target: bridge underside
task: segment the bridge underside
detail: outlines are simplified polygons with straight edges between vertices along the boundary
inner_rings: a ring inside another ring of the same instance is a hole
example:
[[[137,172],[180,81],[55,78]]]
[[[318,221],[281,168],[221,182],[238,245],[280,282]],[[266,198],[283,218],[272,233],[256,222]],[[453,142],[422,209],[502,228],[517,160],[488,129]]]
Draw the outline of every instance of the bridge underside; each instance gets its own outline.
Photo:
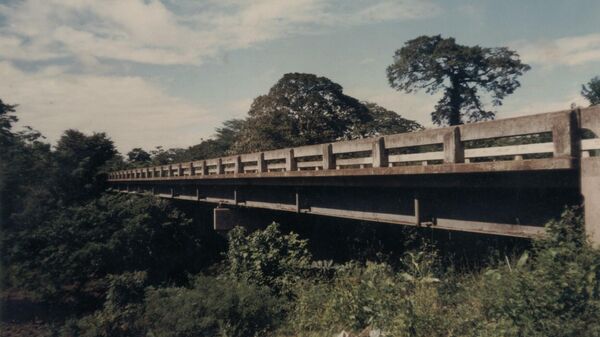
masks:
[[[264,174],[242,174],[227,178],[206,176],[200,178],[187,176],[131,181],[111,181],[112,189],[120,192],[153,194],[158,197],[186,200],[193,202],[210,203],[234,210],[238,208],[258,208],[405,225],[424,226],[441,229],[523,237],[533,237],[543,232],[543,226],[549,219],[559,216],[565,205],[579,205],[581,201],[578,170],[571,167],[570,162],[558,163],[548,170],[526,170],[529,161],[520,161],[524,171],[479,172],[472,170],[468,172],[449,172],[434,174],[416,171],[411,174],[374,174],[370,172],[362,174],[357,170],[337,170],[335,175],[328,175],[326,171],[271,172]],[[411,168],[413,170],[427,170],[427,166]]]

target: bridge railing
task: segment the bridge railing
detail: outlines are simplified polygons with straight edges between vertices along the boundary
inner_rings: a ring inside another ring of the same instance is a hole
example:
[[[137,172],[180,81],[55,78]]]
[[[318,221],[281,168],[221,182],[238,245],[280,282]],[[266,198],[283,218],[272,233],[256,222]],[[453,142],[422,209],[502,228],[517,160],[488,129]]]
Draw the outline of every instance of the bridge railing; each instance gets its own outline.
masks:
[[[420,165],[466,164],[490,161],[513,161],[555,158],[572,158],[597,156],[600,151],[600,106],[572,111],[563,111],[434,129],[355,140],[305,146],[165,165],[117,171],[109,174],[109,180],[129,180],[171,177],[230,176],[248,173],[287,172],[313,170],[363,169]]]

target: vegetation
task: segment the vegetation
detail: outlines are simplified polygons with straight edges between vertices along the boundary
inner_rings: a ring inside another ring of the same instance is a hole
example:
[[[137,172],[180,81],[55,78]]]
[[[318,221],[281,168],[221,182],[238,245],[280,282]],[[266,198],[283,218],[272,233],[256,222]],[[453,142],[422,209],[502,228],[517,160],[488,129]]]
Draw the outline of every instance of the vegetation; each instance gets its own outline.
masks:
[[[589,102],[591,106],[600,104],[600,77],[596,76],[590,80],[587,84],[582,85],[581,93]]]
[[[514,92],[521,85],[517,78],[530,69],[528,65],[521,63],[516,52],[504,47],[498,48],[485,48],[478,46],[465,46],[456,43],[454,38],[445,38],[437,36],[422,36],[406,42],[404,46],[396,51],[393,64],[387,68],[387,74],[390,85],[397,90],[409,93],[420,90],[433,94],[443,89],[443,95],[431,114],[432,120],[436,125],[454,125],[491,119],[495,118],[495,112],[485,109],[479,93],[480,89],[489,93],[493,107],[501,105],[504,97]]]
[[[310,74],[290,73],[285,75],[270,89],[268,94],[257,97],[251,105],[247,118],[227,120],[217,129],[213,138],[205,140],[198,144],[185,149],[178,148],[170,149],[157,148],[149,152],[139,148],[133,149],[127,154],[129,167],[137,167],[147,165],[160,165],[176,162],[213,158],[226,155],[329,142],[346,139],[352,139],[420,130],[422,126],[417,122],[403,118],[397,113],[370,102],[363,102],[344,94],[342,86],[326,78]]]
[[[396,249],[393,254],[385,254],[379,249],[387,245],[371,235],[378,227],[357,225],[357,239],[342,238],[346,250],[354,255],[334,260],[317,260],[313,242],[275,223],[253,231],[238,227],[229,232],[227,239],[212,233],[199,217],[191,219],[179,204],[150,197],[115,195],[104,192],[106,173],[116,168],[213,157],[235,152],[267,149],[418,130],[422,126],[374,103],[359,101],[343,93],[341,86],[324,77],[296,73],[284,75],[267,94],[256,98],[247,118],[226,121],[213,137],[187,149],[134,149],[123,159],[106,133],[87,134],[68,129],[53,148],[33,129],[14,132],[16,106],[0,102],[0,258],[2,294],[14,292],[56,314],[46,328],[53,336],[217,336],[240,337],[263,336],[320,336],[347,333],[364,336],[600,336],[600,251],[591,247],[585,237],[580,209],[567,208],[561,218],[547,223],[547,234],[530,245],[517,246],[512,255],[499,250],[474,264],[459,264],[438,242],[416,230],[385,232]],[[520,85],[516,78],[528,69],[513,51],[503,48],[466,47],[437,36],[409,40],[387,72],[393,87],[407,91],[425,88],[429,93],[444,89],[444,95],[432,116],[438,125],[492,118],[495,114],[482,108],[477,88],[489,91],[496,106]],[[596,82],[594,78],[581,92],[593,103]],[[477,236],[468,242],[469,247],[487,245]],[[344,222],[327,230],[348,233]]]

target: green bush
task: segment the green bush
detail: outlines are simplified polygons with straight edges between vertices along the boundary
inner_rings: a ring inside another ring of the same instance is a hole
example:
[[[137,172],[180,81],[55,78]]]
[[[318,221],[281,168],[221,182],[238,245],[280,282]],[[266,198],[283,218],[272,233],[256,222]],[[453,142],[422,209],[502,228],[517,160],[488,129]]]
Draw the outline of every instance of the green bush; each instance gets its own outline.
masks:
[[[106,299],[102,309],[77,321],[68,321],[62,330],[62,335],[66,337],[113,337],[142,336],[145,329],[145,324],[142,319],[143,311],[144,290],[147,282],[147,276],[145,272],[133,272],[119,275],[111,275],[108,277],[109,281],[109,288],[106,295]]]
[[[145,315],[150,335],[157,337],[212,336],[235,337],[249,337],[261,335],[268,330],[278,325],[283,313],[282,302],[271,294],[269,289],[240,281],[210,277],[198,277],[191,288],[162,288],[149,290],[146,300],[146,311]]]
[[[182,213],[167,202],[150,197],[132,197],[125,195],[106,195],[85,205],[70,207],[62,210],[42,226],[12,234],[6,239],[8,267],[12,285],[28,289],[50,300],[81,299],[83,293],[92,293],[104,290],[105,276],[139,270],[147,270],[150,283],[184,279],[187,272],[197,272],[213,261],[217,253],[205,250],[205,244],[209,238]]]
[[[316,335],[338,333],[343,330],[357,332],[367,328],[382,329],[389,332],[394,331],[394,336],[401,335],[427,336],[434,326],[440,327],[441,300],[438,291],[439,280],[433,276],[435,258],[429,254],[421,253],[409,253],[403,260],[405,267],[402,272],[395,272],[389,265],[382,263],[368,263],[364,266],[351,263],[338,267],[333,280],[320,280],[306,282],[298,288],[298,297],[290,318],[290,324],[294,330]]]
[[[296,233],[282,234],[277,223],[273,223],[263,230],[257,230],[249,235],[243,227],[236,227],[229,234],[229,244],[227,254],[227,260],[230,274],[235,278],[268,287],[278,294],[290,295],[293,291],[294,286],[302,277],[305,270],[310,266],[311,258],[307,248],[307,241],[300,239]]]
[[[586,242],[581,215],[576,210],[570,209],[565,211],[561,219],[548,224],[548,235],[536,242],[531,258],[526,253],[515,263],[486,271],[479,283],[478,296],[483,304],[482,315],[489,324],[494,326],[497,335],[508,336],[600,336],[600,252],[594,249]]]
[[[408,253],[403,260],[404,268],[395,272],[388,265],[368,263],[364,266],[349,264],[336,268],[335,276],[329,280],[322,278],[304,281],[298,288],[297,299],[288,320],[287,328],[295,334],[314,336],[337,333],[343,330],[357,332],[367,329],[380,329],[388,336],[503,336],[507,337],[542,336],[600,336],[600,252],[587,243],[579,210],[567,209],[560,220],[552,221],[547,225],[547,235],[535,241],[534,248],[516,259],[510,260],[479,272],[457,274],[453,272],[439,273],[435,255],[423,253]]]

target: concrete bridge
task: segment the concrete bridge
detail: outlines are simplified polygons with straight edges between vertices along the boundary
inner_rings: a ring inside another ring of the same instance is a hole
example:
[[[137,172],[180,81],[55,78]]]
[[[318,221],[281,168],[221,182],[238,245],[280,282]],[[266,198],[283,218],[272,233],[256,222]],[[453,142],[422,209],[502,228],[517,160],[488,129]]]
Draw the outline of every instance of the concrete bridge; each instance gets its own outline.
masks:
[[[594,244],[600,244],[600,107],[555,112],[356,140],[313,145],[174,164],[117,171],[108,175],[112,190],[130,193],[150,193],[160,197],[215,204],[215,229],[225,229],[236,224],[244,224],[245,219],[238,214],[245,208],[258,208],[415,226],[512,236],[531,237],[542,233],[544,223],[560,214],[565,205],[584,205],[586,230]]]

